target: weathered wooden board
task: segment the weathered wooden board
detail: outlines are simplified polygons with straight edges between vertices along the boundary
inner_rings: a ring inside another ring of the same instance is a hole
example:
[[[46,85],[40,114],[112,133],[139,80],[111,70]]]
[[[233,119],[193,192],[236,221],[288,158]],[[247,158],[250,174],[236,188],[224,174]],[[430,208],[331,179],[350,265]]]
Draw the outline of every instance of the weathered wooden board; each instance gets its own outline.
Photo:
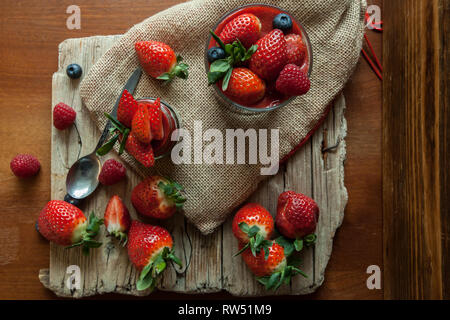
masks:
[[[308,278],[296,277],[290,285],[281,287],[275,294],[308,294],[318,288],[324,280],[324,272],[332,250],[332,242],[336,230],[341,224],[347,199],[347,192],[344,186],[344,173],[346,122],[344,116],[345,104],[344,97],[340,95],[323,125],[303,147],[282,167],[277,175],[264,182],[249,200],[259,202],[275,214],[278,194],[289,189],[307,194],[317,201],[321,211],[317,233],[318,239],[315,247],[304,251],[302,269],[308,274]],[[162,290],[187,293],[204,293],[225,290],[237,296],[273,295],[256,282],[240,257],[232,258],[237,249],[237,242],[231,234],[231,218],[213,234],[204,237],[194,226],[187,223],[183,216],[178,215],[164,224],[173,235],[177,253],[183,260],[183,268],[170,266],[164,273],[158,288]],[[71,63],[78,63],[83,66],[85,74],[98,58],[117,40],[119,36],[99,36],[80,39],[70,39],[63,42],[59,49],[59,67],[53,78],[53,104],[64,102],[75,108],[77,112],[76,123],[81,136],[80,142],[75,128],[62,132],[52,129],[52,156],[51,193],[52,199],[62,199],[65,194],[65,177],[69,167],[79,157],[92,151],[101,133],[91,120],[88,112],[82,105],[78,92],[79,81],[72,81],[65,74],[65,66]],[[67,250],[51,243],[50,267],[41,271],[39,276],[43,284],[60,296],[81,297],[111,292],[144,296],[150,292],[136,292],[135,283],[138,274],[127,258],[126,249],[119,246],[101,231],[100,237],[104,242],[104,246],[91,252],[90,257],[84,257],[79,249]],[[85,212],[94,211],[98,216],[102,216],[108,200],[115,193],[123,198],[130,210],[130,191],[141,179],[129,168],[127,181],[111,187],[101,187],[85,203]],[[66,271],[69,265],[78,265],[81,271],[81,289],[70,291],[66,285],[69,275]],[[340,142],[338,147],[328,152],[321,152],[326,147],[336,144]],[[135,211],[131,210],[132,216],[136,217]]]

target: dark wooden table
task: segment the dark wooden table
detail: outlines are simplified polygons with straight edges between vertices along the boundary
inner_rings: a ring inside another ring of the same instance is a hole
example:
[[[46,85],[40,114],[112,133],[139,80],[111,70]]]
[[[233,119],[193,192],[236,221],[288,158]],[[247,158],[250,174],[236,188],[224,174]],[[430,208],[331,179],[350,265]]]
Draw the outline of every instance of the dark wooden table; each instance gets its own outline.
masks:
[[[50,299],[56,297],[41,285],[37,277],[39,269],[49,267],[49,250],[47,242],[41,239],[33,228],[40,210],[50,198],[50,175],[51,77],[57,68],[58,44],[67,38],[124,33],[132,25],[155,13],[180,2],[179,0],[153,1],[146,0],[94,1],[80,0],[76,3],[81,9],[81,30],[67,30],[66,25],[66,9],[74,1],[59,0],[33,1],[2,0],[0,4],[1,41],[0,48],[0,165],[0,299]],[[347,101],[346,117],[348,122],[347,152],[348,156],[345,171],[345,183],[350,195],[344,221],[335,238],[334,249],[323,286],[314,294],[306,297],[313,299],[383,299],[383,290],[369,290],[366,285],[366,268],[370,265],[379,265],[383,270],[383,256],[390,257],[393,253],[386,254],[383,250],[382,153],[382,85],[362,58],[344,93]],[[20,181],[10,173],[9,162],[16,153],[32,153],[38,157],[42,165],[41,173],[32,180]],[[382,35],[369,30],[368,35],[380,57],[382,49]],[[150,299],[199,297],[158,292],[152,295]],[[201,298],[224,298],[227,294],[213,294]],[[391,284],[384,283],[383,288],[388,287],[390,293],[395,292]],[[382,7],[382,0],[369,2]],[[389,8],[393,9],[394,5],[388,3],[397,1],[387,1]],[[385,112],[385,121],[390,114]],[[106,298],[117,298],[109,294]],[[385,277],[392,279],[392,275]]]

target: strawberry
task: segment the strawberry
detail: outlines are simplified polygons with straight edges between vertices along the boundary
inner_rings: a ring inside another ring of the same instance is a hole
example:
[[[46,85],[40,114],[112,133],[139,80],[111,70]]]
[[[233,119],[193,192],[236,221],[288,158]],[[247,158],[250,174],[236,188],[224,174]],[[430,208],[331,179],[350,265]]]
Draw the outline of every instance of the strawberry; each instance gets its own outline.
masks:
[[[302,39],[302,36],[297,34],[290,34],[285,36],[287,47],[288,64],[294,64],[300,66],[303,64],[306,56],[307,49],[305,44]]]
[[[161,102],[159,97],[153,104],[149,104],[148,106],[151,131],[154,140],[162,140],[164,136],[163,125],[162,117]]]
[[[155,41],[144,41],[135,43],[135,49],[142,68],[152,77],[169,82],[176,76],[187,80],[189,66],[184,63],[180,63],[183,59],[179,56],[177,57],[171,47],[164,43]]]
[[[298,239],[311,234],[315,231],[317,222],[319,215],[319,209],[315,201],[305,195],[291,191],[287,191],[279,195],[277,208],[276,223],[278,230],[285,236],[292,239]]]
[[[181,261],[173,254],[173,239],[167,230],[161,227],[145,224],[137,221],[133,221],[128,235],[129,239],[127,248],[130,261],[134,264],[138,271],[140,271],[140,275],[136,285],[138,290],[144,290],[149,288],[153,289],[155,287],[157,278],[166,268],[167,262],[172,261],[181,266]]]
[[[234,101],[236,101],[248,105],[253,104],[259,101],[263,98],[265,94],[266,88],[265,82],[261,79],[254,73],[250,70],[246,68],[234,68],[231,75],[226,91],[222,92]]]
[[[291,278],[297,274],[300,274],[307,277],[304,273],[295,266],[288,264],[287,258],[285,255],[283,247],[273,240],[271,242],[266,253],[260,252],[256,257],[252,254],[251,250],[247,249],[243,251],[242,256],[244,261],[253,273],[257,276],[257,280],[261,283],[264,284],[267,290],[273,289],[274,290],[278,289],[283,283],[288,284]],[[241,251],[244,244],[240,244]]]
[[[117,120],[125,126],[129,128],[131,128],[132,120],[138,108],[138,104],[137,102],[130,93],[126,90],[124,90],[119,103],[117,113]]]
[[[219,37],[223,42],[225,44],[231,44],[235,41],[238,40],[242,43],[244,47],[248,48],[254,44],[259,38],[261,29],[261,23],[258,17],[251,13],[247,13],[238,16],[226,24],[219,36]]]
[[[263,207],[259,204],[255,203],[249,203],[237,211],[232,223],[232,230],[235,236],[240,242],[246,245],[236,254],[240,254],[244,250],[250,247],[251,251],[255,256],[261,249],[266,250],[271,243],[268,239],[271,239],[274,231],[274,222],[270,213]]]
[[[280,74],[276,82],[276,87],[277,91],[287,96],[299,96],[305,94],[309,91],[310,87],[310,81],[307,75],[303,72],[299,66],[292,64],[287,64],[284,68]]]
[[[128,210],[124,204],[119,196],[113,195],[109,201],[105,210],[104,217],[104,223],[107,230],[109,234],[117,238],[125,245],[127,241],[127,233],[130,227],[131,222],[131,218]]]
[[[10,168],[14,175],[20,178],[29,178],[36,175],[39,171],[41,166],[38,159],[32,155],[28,154],[18,154],[11,160],[10,164]]]
[[[153,138],[151,132],[149,112],[147,105],[142,103],[138,105],[138,109],[136,113],[133,118],[132,122],[131,131],[134,136],[139,141],[144,144],[149,144]]]
[[[177,210],[182,208],[186,199],[182,194],[183,188],[178,183],[170,181],[167,179],[160,176],[152,176],[139,183],[133,190],[131,196],[131,201],[134,207],[141,215],[153,218],[162,219],[166,219],[172,216]]]
[[[125,148],[130,155],[131,155],[140,163],[145,167],[153,167],[155,160],[153,150],[151,144],[143,144],[137,140],[133,133],[129,133],[125,146]]]
[[[103,243],[92,240],[98,233],[100,227],[104,220],[96,218],[92,212],[88,221],[82,211],[78,208],[62,200],[51,200],[42,210],[38,219],[38,228],[40,233],[48,240],[60,245],[72,247],[81,246],[85,254],[89,254],[89,248],[98,248]]]
[[[250,60],[250,69],[260,77],[266,80],[272,80],[276,79],[280,72],[286,64],[288,60],[286,40],[282,31],[278,29],[274,29],[264,37],[258,40],[256,44],[258,47],[256,51],[252,56]]]

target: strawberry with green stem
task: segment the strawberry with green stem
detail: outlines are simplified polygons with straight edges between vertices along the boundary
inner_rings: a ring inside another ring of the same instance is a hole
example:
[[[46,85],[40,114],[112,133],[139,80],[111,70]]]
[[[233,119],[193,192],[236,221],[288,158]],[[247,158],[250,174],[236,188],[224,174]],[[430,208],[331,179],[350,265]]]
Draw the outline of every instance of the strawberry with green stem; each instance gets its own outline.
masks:
[[[164,43],[156,41],[143,41],[135,43],[135,50],[141,65],[148,75],[159,80],[163,80],[167,83],[171,82],[175,77],[179,77],[183,79],[187,79],[189,66],[182,62],[182,57],[175,55],[174,51],[171,47]]]
[[[234,66],[237,66],[250,59],[257,50],[257,45],[253,45],[247,50],[238,39],[231,44],[226,44],[211,30],[210,32],[212,36],[223,50],[224,50],[226,54],[226,58],[217,60],[210,65],[210,69],[208,73],[208,82],[210,85],[216,83],[223,78],[222,85],[222,90],[226,92],[233,70]]]
[[[184,190],[182,186],[175,182],[160,176],[151,176],[140,183],[132,190],[131,201],[137,212],[144,216],[159,219],[166,219],[171,217],[176,211],[181,210],[186,199],[183,193]]]
[[[271,244],[270,240],[274,231],[274,222],[272,217],[268,211],[258,203],[249,203],[239,209],[233,219],[232,228],[233,233],[242,245],[242,247],[236,255],[240,254],[248,248],[250,248],[250,252],[256,257],[261,251],[264,251],[264,255],[267,259],[269,252],[268,248]]]
[[[293,276],[299,274],[307,278],[306,274],[298,268],[300,262],[297,257],[293,258],[286,256],[283,246],[279,245],[276,241],[270,241],[270,245],[268,247],[268,254],[259,253],[255,256],[248,248],[243,250],[242,255],[244,261],[256,277],[257,275],[257,280],[265,286],[267,290],[277,290],[283,283],[288,284]],[[244,245],[240,244],[241,251]]]
[[[92,212],[87,220],[82,210],[62,200],[50,200],[47,204],[41,211],[38,220],[38,230],[46,239],[57,244],[71,248],[81,246],[84,254],[88,254],[90,248],[97,248],[103,244],[93,239],[98,235],[100,226],[103,224],[103,219],[98,219]]]
[[[296,251],[301,251],[304,245],[309,246],[313,244],[316,240],[316,235],[314,234],[319,216],[319,209],[317,203],[312,199],[306,195],[290,191],[281,193],[278,199],[276,221],[277,228],[282,235],[293,240],[293,244]]]
[[[140,273],[140,275],[136,285],[138,290],[144,290],[149,289],[153,290],[156,285],[158,277],[165,269],[168,262],[172,261],[181,267],[182,264],[179,258],[175,256],[173,249],[173,240],[169,232],[165,229],[161,227],[145,224],[138,221],[133,221],[128,235],[129,239],[127,246],[128,255],[131,261]]]

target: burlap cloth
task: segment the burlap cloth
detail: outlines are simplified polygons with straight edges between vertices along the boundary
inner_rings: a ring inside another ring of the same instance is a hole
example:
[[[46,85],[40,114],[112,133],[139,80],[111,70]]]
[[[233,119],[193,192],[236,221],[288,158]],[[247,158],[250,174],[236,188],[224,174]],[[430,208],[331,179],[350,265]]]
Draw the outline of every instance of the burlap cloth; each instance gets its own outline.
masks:
[[[313,51],[313,63],[310,92],[287,106],[272,112],[254,115],[243,115],[232,112],[216,101],[213,87],[208,87],[204,61],[204,53],[208,32],[224,14],[239,6],[252,3],[252,1],[234,0],[194,0],[170,8],[153,16],[134,26],[95,64],[81,84],[81,94],[84,104],[90,111],[94,120],[101,129],[106,122],[103,112],[110,112],[117,98],[130,75],[139,64],[134,49],[134,42],[145,40],[158,40],[169,44],[190,66],[189,81],[177,79],[170,85],[163,87],[161,83],[144,74],[135,92],[135,97],[159,97],[175,107],[181,118],[183,127],[193,133],[194,120],[203,121],[203,129],[216,128],[225,133],[225,129],[248,128],[280,128],[280,160],[284,157],[306,137],[323,116],[328,105],[343,88],[357,63],[360,53],[364,28],[365,0],[289,0],[279,1],[271,0],[258,2],[276,5],[293,14],[304,27],[310,38]],[[184,215],[203,233],[207,234],[223,223],[229,214],[255,190],[259,182],[268,177],[260,175],[260,168],[266,165],[210,165],[204,164],[174,165],[169,157],[158,161],[153,169],[146,169],[124,152],[123,159],[141,175],[148,176],[157,172],[176,180],[185,187],[188,199],[185,205]]]

